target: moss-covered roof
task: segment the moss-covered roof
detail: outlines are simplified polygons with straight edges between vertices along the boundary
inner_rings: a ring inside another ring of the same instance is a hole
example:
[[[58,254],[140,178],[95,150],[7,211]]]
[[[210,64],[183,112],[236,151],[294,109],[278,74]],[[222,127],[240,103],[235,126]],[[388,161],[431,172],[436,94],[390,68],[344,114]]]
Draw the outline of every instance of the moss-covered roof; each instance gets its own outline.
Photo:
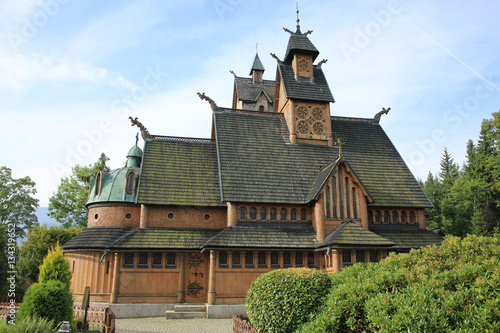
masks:
[[[392,240],[396,243],[395,247],[405,249],[412,249],[421,248],[430,245],[440,245],[444,238],[438,234],[426,229],[421,229],[416,226],[415,227],[407,226],[397,228],[377,229],[372,231],[382,237]]]
[[[336,245],[345,246],[353,245],[358,246],[377,246],[388,247],[396,245],[394,241],[388,239],[374,233],[358,225],[351,221],[345,221],[327,236],[321,243],[319,247]]]
[[[95,178],[92,178],[90,182],[90,190],[87,205],[94,203],[111,202],[135,203],[137,192],[131,193],[127,193],[125,189],[127,181],[127,175],[130,170],[132,170],[138,175],[140,175],[140,168],[136,167],[130,167],[126,166],[121,168],[113,170],[109,172],[101,172],[101,188],[100,192],[96,194],[95,188],[96,184]]]
[[[93,227],[84,230],[62,246],[63,250],[86,249],[98,249],[100,250],[109,249],[113,247],[115,243],[123,237],[135,231],[135,228],[127,227],[117,227],[110,226],[106,227]]]
[[[245,102],[256,102],[259,96],[264,93],[268,96],[272,103],[274,103],[275,95],[275,81],[267,80],[263,80],[260,82],[253,82],[252,78],[239,77],[235,77],[235,87],[238,100]]]
[[[207,140],[192,141],[169,138],[158,138],[145,141],[144,156],[137,203],[165,205],[217,206],[221,204],[218,170],[216,144]]]
[[[240,225],[229,227],[225,229],[206,242],[204,248],[219,248],[223,247],[232,248],[280,248],[293,249],[297,248],[308,249],[312,249],[316,247],[316,234],[311,225],[301,225],[285,224],[279,225],[268,223],[270,224],[257,224],[244,226]]]
[[[292,99],[316,101],[331,102],[335,102],[326,79],[320,66],[313,65],[313,74],[314,78],[313,82],[308,81],[297,80],[291,64],[283,63],[279,63],[278,68],[279,74],[282,80],[284,91],[286,97]]]

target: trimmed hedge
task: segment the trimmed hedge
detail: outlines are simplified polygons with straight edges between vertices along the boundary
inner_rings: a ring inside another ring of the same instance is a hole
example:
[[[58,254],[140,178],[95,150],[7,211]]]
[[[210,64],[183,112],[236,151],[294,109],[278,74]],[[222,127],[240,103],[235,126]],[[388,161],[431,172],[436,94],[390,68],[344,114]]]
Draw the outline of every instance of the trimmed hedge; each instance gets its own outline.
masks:
[[[271,271],[258,277],[251,285],[248,291],[246,300],[247,314],[253,326],[257,329],[263,332],[292,332],[301,324],[307,321],[309,315],[315,312],[323,302],[331,285],[331,281],[330,274],[319,270],[304,268],[291,268],[289,269]]]
[[[331,332],[360,332],[364,331],[395,332],[500,332],[500,238],[469,236],[464,239],[448,236],[440,247],[435,246],[413,251],[407,254],[392,255],[377,264],[357,264],[332,275],[332,287],[324,306],[315,318],[301,327],[298,332],[318,333]]]

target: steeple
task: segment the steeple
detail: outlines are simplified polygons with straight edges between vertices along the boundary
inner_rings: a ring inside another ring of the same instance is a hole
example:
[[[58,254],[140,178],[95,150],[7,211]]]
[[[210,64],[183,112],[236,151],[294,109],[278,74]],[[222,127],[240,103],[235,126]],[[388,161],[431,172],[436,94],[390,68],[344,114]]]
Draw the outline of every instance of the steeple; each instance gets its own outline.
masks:
[[[258,83],[262,82],[263,77],[263,73],[265,69],[259,57],[257,51],[256,53],[252,67],[250,73],[253,83]]]

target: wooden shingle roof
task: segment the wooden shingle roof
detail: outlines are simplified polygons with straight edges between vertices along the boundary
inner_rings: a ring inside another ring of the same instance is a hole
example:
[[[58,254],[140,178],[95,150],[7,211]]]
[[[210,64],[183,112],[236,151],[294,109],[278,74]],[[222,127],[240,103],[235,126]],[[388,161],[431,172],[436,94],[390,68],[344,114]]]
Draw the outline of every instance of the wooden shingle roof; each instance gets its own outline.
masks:
[[[321,67],[314,65],[313,68],[313,74],[314,78],[313,82],[297,80],[295,79],[295,75],[291,64],[283,63],[278,63],[278,70],[283,84],[285,95],[288,98],[292,99],[305,100],[329,102],[335,102]]]
[[[351,245],[360,246],[391,247],[397,244],[393,241],[385,238],[358,225],[351,221],[345,221],[333,231],[320,243],[319,247],[330,246],[334,245],[347,246]]]
[[[392,240],[397,244],[394,246],[403,249],[415,249],[424,247],[430,245],[440,245],[444,238],[440,235],[432,231],[415,227],[413,228],[409,227],[404,228],[380,228],[372,229],[373,232],[383,237]]]
[[[109,249],[113,247],[115,243],[123,237],[135,231],[135,228],[120,226],[109,226],[107,227],[93,227],[84,230],[62,246],[63,250],[82,249]]]
[[[270,224],[257,224],[244,226],[240,225],[228,227],[216,235],[205,243],[204,247],[208,249],[213,248],[270,248],[293,249],[297,248],[306,249],[313,249],[317,246],[316,237],[316,233],[311,225],[295,225],[291,223],[287,224]]]
[[[235,77],[235,84],[237,96],[237,99],[246,102],[256,102],[261,93],[266,92],[264,93],[268,96],[272,103],[274,103],[275,93],[275,81],[267,80],[262,80],[262,82],[254,83],[251,78],[239,77]]]
[[[177,139],[159,138],[145,141],[144,156],[137,203],[151,204],[207,206],[217,206],[221,204],[216,145],[208,140],[202,141],[193,141]]]

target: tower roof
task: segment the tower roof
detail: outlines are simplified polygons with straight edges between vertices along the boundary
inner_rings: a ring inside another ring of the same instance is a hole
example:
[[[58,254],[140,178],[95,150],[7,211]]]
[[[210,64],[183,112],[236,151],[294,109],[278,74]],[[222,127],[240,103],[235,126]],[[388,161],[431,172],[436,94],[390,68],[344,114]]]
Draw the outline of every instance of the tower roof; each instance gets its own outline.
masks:
[[[309,39],[307,36],[311,31],[305,32],[307,33],[302,33],[298,25],[296,32],[292,32],[287,30],[290,34],[290,36],[287,48],[285,55],[284,61],[287,62],[291,61],[294,54],[299,53],[311,54],[314,61],[319,54],[319,52]]]
[[[253,64],[251,69],[250,74],[251,75],[254,70],[259,70],[264,71],[265,69],[258,55],[258,53],[256,53]]]

